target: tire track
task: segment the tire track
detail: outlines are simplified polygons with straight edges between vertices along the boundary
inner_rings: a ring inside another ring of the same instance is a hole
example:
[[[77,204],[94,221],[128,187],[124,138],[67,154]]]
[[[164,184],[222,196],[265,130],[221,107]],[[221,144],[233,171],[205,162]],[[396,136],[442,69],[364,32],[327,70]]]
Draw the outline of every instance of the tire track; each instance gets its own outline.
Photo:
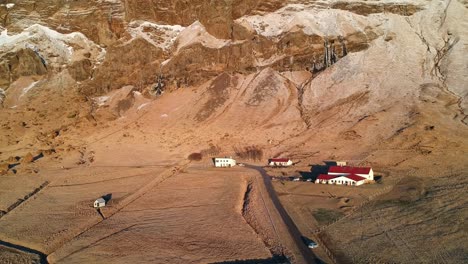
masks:
[[[252,169],[258,172],[262,178],[262,184],[265,188],[273,206],[274,206],[281,220],[284,224],[287,231],[292,240],[293,244],[288,246],[294,246],[296,250],[288,249],[291,251],[296,252],[295,259],[294,263],[317,263],[319,262],[315,255],[305,246],[301,239],[301,234],[297,227],[284,208],[275,192],[271,183],[271,178],[263,168],[256,166],[250,165],[246,165],[247,168]],[[266,206],[266,202],[264,196],[265,195],[262,190],[260,193],[265,206]],[[268,210],[270,220],[273,224],[274,222],[271,216],[271,212]],[[277,227],[273,225],[278,236],[279,238]],[[255,176],[258,185],[260,186],[260,180],[259,182]]]

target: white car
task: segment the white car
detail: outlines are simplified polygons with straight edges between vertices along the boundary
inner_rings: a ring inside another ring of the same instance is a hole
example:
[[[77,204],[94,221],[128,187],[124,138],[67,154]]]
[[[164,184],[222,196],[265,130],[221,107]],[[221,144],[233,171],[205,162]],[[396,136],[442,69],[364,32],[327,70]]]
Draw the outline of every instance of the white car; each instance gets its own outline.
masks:
[[[311,182],[312,180],[313,179],[309,178],[305,180],[308,182]]]
[[[308,248],[309,248],[313,249],[318,247],[318,244],[317,243],[313,241],[309,241],[308,245],[307,243]]]
[[[293,181],[300,181],[300,178],[294,178]]]

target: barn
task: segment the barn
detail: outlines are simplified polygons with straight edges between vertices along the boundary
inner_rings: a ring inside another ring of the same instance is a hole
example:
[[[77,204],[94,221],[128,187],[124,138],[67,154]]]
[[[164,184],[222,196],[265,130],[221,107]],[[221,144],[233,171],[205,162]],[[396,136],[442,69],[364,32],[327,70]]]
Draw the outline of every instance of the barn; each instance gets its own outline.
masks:
[[[330,166],[328,170],[328,174],[320,174],[314,183],[327,184],[347,185],[356,186],[361,185],[369,181],[374,180],[374,174],[372,168],[368,167],[362,167],[340,166]]]
[[[328,171],[328,175],[354,175],[358,176],[363,177],[369,180],[374,180],[374,174],[372,168],[368,167],[362,167],[342,166],[330,166]]]
[[[358,186],[364,184],[367,180],[366,178],[359,176],[352,174],[354,175],[340,175],[340,176],[325,174],[320,174],[317,178],[315,182],[317,183],[326,184],[348,185],[354,186]]]
[[[273,159],[269,159],[268,162],[269,166],[277,166],[284,167],[293,165],[293,161],[287,158],[271,158]]]

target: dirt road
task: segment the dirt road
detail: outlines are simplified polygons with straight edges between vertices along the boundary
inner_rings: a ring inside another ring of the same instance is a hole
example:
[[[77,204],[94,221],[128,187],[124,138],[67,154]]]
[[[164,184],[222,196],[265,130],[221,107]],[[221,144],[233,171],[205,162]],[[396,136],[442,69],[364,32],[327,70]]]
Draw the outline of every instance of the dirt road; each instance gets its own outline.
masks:
[[[277,230],[277,234],[286,248],[290,250],[294,256],[294,263],[320,263],[320,261],[304,243],[301,238],[301,234],[296,226],[283,207],[278,198],[271,182],[271,178],[262,167],[251,165],[246,165],[247,168],[255,170],[262,176],[262,181],[258,181],[259,185],[262,184],[267,193],[264,194],[265,203],[271,203],[277,211],[270,211],[273,218],[277,213],[281,218],[283,223],[279,223],[279,225],[275,226],[275,230]]]
[[[46,264],[48,263],[47,258],[47,256],[43,253],[39,251],[29,248],[23,246],[10,243],[0,240],[0,247],[10,248],[18,251],[37,256],[38,259],[40,264]]]

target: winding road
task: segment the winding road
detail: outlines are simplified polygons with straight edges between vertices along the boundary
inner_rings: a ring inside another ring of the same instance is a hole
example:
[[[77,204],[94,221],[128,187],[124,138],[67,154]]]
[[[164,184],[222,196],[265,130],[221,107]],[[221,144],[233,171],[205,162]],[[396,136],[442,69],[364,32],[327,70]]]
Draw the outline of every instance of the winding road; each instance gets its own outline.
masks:
[[[46,264],[48,263],[47,259],[47,255],[39,251],[23,246],[15,244],[10,243],[0,240],[0,246],[13,249],[27,253],[33,254],[38,256],[41,264]]]
[[[282,205],[272,185],[271,178],[266,171],[262,167],[246,164],[246,168],[255,170],[261,174],[263,181],[264,186],[268,193],[269,198],[273,204],[285,225],[293,243],[286,243],[286,247],[295,254],[295,259],[294,263],[321,263],[320,259],[317,258],[310,249],[306,246],[302,240],[300,232]],[[282,241],[283,243],[286,241]]]

